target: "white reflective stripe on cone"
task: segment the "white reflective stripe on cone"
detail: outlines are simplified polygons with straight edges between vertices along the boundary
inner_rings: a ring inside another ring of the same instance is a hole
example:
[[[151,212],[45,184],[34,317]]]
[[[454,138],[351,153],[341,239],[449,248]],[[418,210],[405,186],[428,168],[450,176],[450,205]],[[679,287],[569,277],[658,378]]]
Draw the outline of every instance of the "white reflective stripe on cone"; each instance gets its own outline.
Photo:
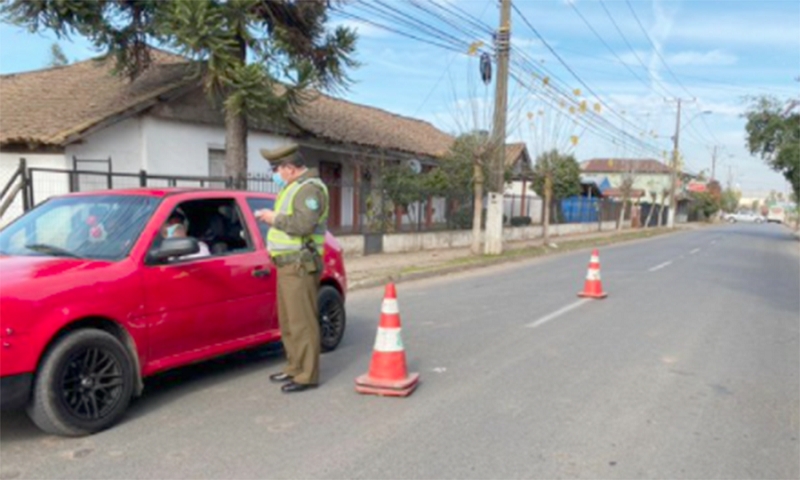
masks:
[[[590,269],[587,273],[586,279],[589,280],[600,280],[600,274],[599,270]]]
[[[399,307],[397,299],[384,299],[382,305],[381,312],[385,314],[399,314]]]
[[[404,348],[400,332],[401,332],[401,328],[385,328],[379,327],[377,333],[374,348],[375,351],[384,352],[399,352],[404,350]]]

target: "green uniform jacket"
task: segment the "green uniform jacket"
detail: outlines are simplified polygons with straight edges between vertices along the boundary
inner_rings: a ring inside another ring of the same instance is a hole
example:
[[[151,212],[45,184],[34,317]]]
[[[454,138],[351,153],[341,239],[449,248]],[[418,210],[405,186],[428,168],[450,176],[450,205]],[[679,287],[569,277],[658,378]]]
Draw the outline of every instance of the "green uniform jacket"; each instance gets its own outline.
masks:
[[[293,201],[293,211],[292,215],[276,214],[273,226],[291,236],[310,236],[314,231],[322,214],[326,211],[329,201],[327,195],[319,186],[312,183],[306,183],[296,194]],[[310,168],[295,181],[302,181],[311,178],[319,178],[318,169]]]

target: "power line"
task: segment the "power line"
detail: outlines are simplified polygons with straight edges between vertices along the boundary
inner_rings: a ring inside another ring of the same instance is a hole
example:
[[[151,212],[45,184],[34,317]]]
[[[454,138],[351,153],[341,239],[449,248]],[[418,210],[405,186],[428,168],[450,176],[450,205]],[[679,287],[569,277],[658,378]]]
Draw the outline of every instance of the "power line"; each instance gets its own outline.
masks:
[[[533,25],[528,20],[524,14],[514,5],[512,7],[517,13],[523,21],[543,43],[545,46],[558,60],[572,75],[577,81],[603,105],[606,109],[626,123],[633,127],[636,127],[612,108],[600,98],[586,82],[574,71],[543,37]],[[626,135],[637,140],[626,132]]]
[[[339,14],[347,18],[361,22],[365,24],[379,28],[408,38],[441,48],[449,51],[460,52],[461,50],[450,45],[427,39],[424,39],[416,35],[382,24],[373,21],[361,16],[348,12],[338,10]]]
[[[638,16],[632,6],[629,0],[625,0],[630,10],[641,30],[643,34],[647,39],[657,56],[670,74],[689,96],[694,96],[680,81],[674,73],[662,55],[659,48],[655,45],[655,43],[647,32]],[[605,8],[602,0],[600,0],[601,5]]]
[[[458,18],[465,18],[470,19],[470,24],[475,25],[483,25],[480,20],[476,20],[468,14],[462,11]],[[624,131],[620,131],[622,135],[621,139],[623,143],[631,140],[635,143],[638,143],[638,139]],[[601,122],[607,124],[607,126],[598,125],[598,128],[610,128],[612,131],[617,129],[616,125],[610,124],[606,119],[601,117]],[[577,106],[579,104],[567,95],[562,92],[561,93],[564,97]],[[477,29],[481,31],[490,31],[489,27],[479,28]],[[605,107],[610,111],[616,113],[609,105],[605,104]],[[550,77],[557,78],[556,76],[544,69]],[[623,123],[630,123],[626,118],[620,117],[623,121]],[[535,63],[531,61],[530,64],[532,67]],[[427,11],[424,7],[422,11]],[[657,150],[650,147],[650,149]],[[629,140],[626,140],[626,136]]]
[[[643,151],[651,151],[660,152],[657,148],[643,142],[610,122],[605,118],[596,114],[589,109],[590,116],[578,116],[574,119],[576,123],[581,123],[585,128],[614,143],[618,140],[624,143],[630,141]],[[557,85],[550,84],[547,90],[540,91],[532,89],[529,83],[519,76],[516,72],[511,72],[515,79],[522,86],[535,94],[550,107],[555,108],[561,102],[565,102],[574,107],[580,107],[580,103],[573,97],[560,90]],[[530,76],[530,71],[535,64],[521,54],[522,59],[514,62]]]
[[[418,3],[414,7],[455,29],[472,37],[470,40],[464,40],[450,33],[444,32],[438,27],[382,2],[368,3],[360,0],[356,6],[360,12],[377,15],[377,20],[339,9],[335,9],[344,16],[423,43],[457,53],[465,54],[476,33],[479,38],[487,31],[492,32],[480,19],[476,19],[464,11],[452,13],[469,24],[471,28],[458,28],[458,22],[446,22],[441,13],[435,12]],[[659,151],[659,149],[643,142],[610,122],[605,117],[597,116],[597,118],[581,118],[587,129],[594,132],[602,138],[610,139],[614,144],[619,140],[624,144],[629,142],[634,146],[645,151]],[[535,62],[528,58],[528,65],[526,70],[541,73],[543,69],[553,78],[558,78],[545,69],[537,68]],[[556,89],[556,93],[577,107],[579,103],[567,94]],[[635,126],[598,98],[607,110],[617,115],[625,123]],[[530,89],[520,78],[516,78],[525,88]],[[585,83],[587,90],[597,97]],[[525,57],[524,53],[518,52],[521,56]],[[454,5],[451,9],[457,9]]]
[[[452,54],[445,69],[442,72],[442,73],[436,82],[433,87],[426,96],[423,101],[411,116],[416,116],[420,109],[424,107],[427,103],[431,96],[438,87],[441,82],[449,70],[451,66],[457,55],[456,54]],[[490,2],[487,3],[483,10],[478,18],[482,19],[488,9]],[[441,6],[435,2],[430,2],[436,6]],[[415,2],[412,0],[412,3],[417,3]]]
[[[624,0],[640,28],[643,34],[653,48],[657,56],[670,74],[676,81],[681,88],[690,96],[695,97],[683,84],[667,63],[660,51],[660,50],[655,44],[647,32],[638,16],[632,6],[629,0]],[[708,130],[715,144],[720,143],[704,118],[701,120]],[[601,5],[605,7],[602,0],[600,0]]]
[[[649,72],[649,68],[645,64],[622,31],[618,24],[604,4],[601,0],[600,4],[603,9],[611,22],[622,39],[642,67]],[[671,95],[668,89],[662,85],[657,79],[652,79],[657,85],[661,87],[662,91],[668,93],[666,94]]]

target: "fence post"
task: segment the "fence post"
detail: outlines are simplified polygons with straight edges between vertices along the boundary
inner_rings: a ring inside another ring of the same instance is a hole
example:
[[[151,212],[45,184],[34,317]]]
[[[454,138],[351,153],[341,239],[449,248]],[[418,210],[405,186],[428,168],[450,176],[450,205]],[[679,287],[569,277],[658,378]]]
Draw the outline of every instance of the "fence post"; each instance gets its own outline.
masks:
[[[108,167],[107,184],[108,190],[113,189],[113,180],[112,163],[112,159],[110,156],[108,159]]]
[[[146,170],[142,169],[141,169],[139,173],[139,183],[140,187],[146,187],[147,185],[147,174]]]
[[[602,198],[598,198],[597,205],[598,231],[602,231],[602,227],[604,212],[605,203],[605,199],[601,197]]]
[[[69,185],[69,190],[71,193],[78,191],[78,180],[76,170],[77,172],[77,161],[75,156],[73,154],[72,163],[72,168],[69,174],[69,179],[68,177]]]
[[[23,210],[25,212],[29,211],[32,207],[33,194],[32,190],[33,188],[32,184],[31,173],[27,166],[26,158],[20,158],[20,167],[22,176],[23,188],[22,192]]]

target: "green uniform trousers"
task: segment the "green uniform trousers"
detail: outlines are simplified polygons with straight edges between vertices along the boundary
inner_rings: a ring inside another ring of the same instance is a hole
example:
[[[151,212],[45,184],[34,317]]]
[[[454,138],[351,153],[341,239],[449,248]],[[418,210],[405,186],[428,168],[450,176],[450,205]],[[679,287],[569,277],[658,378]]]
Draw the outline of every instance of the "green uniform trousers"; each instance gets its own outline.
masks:
[[[319,271],[310,273],[302,262],[293,262],[277,269],[278,316],[283,345],[287,360],[287,364],[283,371],[288,375],[294,377],[293,381],[300,384],[317,384],[319,380],[319,361],[321,345],[320,330],[318,319],[318,295],[320,276]]]

